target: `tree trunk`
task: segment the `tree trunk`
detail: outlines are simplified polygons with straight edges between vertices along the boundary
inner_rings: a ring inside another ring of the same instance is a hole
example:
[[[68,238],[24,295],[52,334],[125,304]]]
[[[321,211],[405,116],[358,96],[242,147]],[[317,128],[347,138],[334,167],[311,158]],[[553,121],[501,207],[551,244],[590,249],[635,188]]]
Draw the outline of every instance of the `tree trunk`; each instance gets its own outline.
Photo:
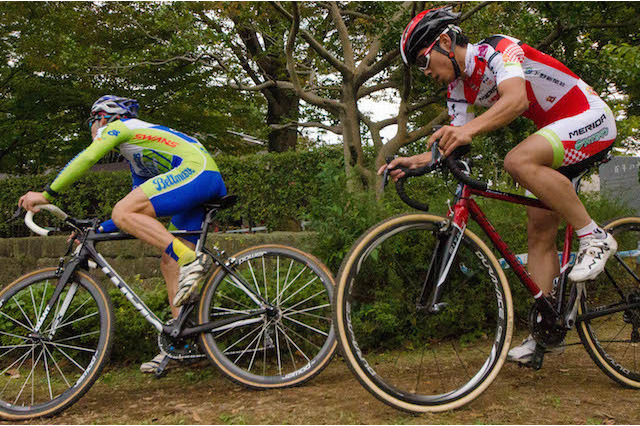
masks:
[[[267,120],[267,125],[277,124],[279,125],[291,122],[297,122],[299,117],[299,99],[293,91],[274,88],[266,89],[270,91],[271,96],[267,97],[268,101]],[[294,127],[279,129],[271,129],[268,138],[268,152],[282,152],[295,149],[297,142],[297,129]]]

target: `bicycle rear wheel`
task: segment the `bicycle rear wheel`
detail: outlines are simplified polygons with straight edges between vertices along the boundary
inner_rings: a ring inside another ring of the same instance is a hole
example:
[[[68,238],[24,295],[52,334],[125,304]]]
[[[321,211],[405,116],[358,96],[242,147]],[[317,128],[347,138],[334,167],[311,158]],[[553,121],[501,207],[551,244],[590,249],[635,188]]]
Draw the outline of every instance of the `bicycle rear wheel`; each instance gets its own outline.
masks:
[[[201,341],[205,352],[227,377],[248,387],[260,389],[286,387],[297,385],[309,380],[319,373],[329,362],[337,346],[331,316],[331,305],[334,289],[334,283],[331,274],[322,263],[313,256],[293,248],[279,245],[264,245],[248,249],[234,255],[235,261],[233,268],[255,292],[265,299],[275,309],[269,314],[263,314],[234,322],[225,328],[202,334]],[[211,277],[204,286],[199,307],[199,320],[201,324],[245,314],[263,308],[244,291],[240,289],[224,269],[219,268]]]
[[[512,334],[513,312],[511,295],[506,278],[495,257],[483,242],[469,230],[465,232],[447,279],[442,286],[441,309],[433,314],[417,306],[440,235],[447,236],[449,231],[441,231],[446,219],[424,214],[409,214],[388,219],[368,230],[354,245],[343,261],[337,287],[334,312],[339,344],[349,367],[363,386],[377,398],[393,407],[413,412],[434,412],[452,409],[472,401],[492,382],[505,360]],[[435,262],[438,269],[442,262]]]
[[[77,271],[56,301],[46,317],[39,333],[34,330],[55,290],[58,280],[55,274],[55,268],[46,268],[26,275],[5,287],[0,293],[0,417],[12,420],[22,420],[55,414],[67,408],[85,394],[99,375],[108,357],[112,342],[113,309],[106,292],[87,275]]]
[[[640,218],[630,217],[617,220],[604,227],[615,236],[618,246],[618,253],[608,261],[604,272],[592,282],[586,283],[587,296],[579,307],[579,321],[581,315],[598,316],[579,322],[577,329],[583,344],[594,362],[605,374],[615,381],[627,387],[640,388],[640,307],[619,310],[622,306],[640,302]]]

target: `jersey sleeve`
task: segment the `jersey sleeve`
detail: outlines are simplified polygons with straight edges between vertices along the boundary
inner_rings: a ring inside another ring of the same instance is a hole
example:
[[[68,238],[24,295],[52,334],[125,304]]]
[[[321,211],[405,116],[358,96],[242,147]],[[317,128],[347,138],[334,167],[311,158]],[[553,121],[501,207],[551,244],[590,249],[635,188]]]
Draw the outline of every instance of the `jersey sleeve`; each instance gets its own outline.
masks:
[[[518,77],[524,79],[524,71],[522,66],[525,56],[523,49],[515,42],[506,39],[500,42],[496,50],[491,48],[492,52],[487,52],[487,64],[489,68],[494,74],[496,78],[496,85],[499,85],[501,82],[511,78]]]
[[[66,189],[89,170],[92,166],[111,150],[115,148],[120,144],[131,138],[132,131],[119,120],[110,124],[104,128],[102,134],[97,138],[85,149],[70,161],[57,176],[52,183],[48,185],[43,194],[50,202],[60,192]]]

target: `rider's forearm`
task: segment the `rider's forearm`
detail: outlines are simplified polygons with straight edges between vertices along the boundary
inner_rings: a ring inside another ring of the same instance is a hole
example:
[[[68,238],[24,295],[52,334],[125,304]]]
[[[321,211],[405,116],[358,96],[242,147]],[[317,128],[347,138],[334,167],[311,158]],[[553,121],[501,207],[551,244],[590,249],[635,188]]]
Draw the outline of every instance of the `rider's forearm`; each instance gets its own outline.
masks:
[[[124,140],[128,137],[131,132],[122,122],[116,121],[105,128],[101,137],[94,140],[90,145],[67,164],[50,185],[47,186],[43,194],[50,202],[62,191],[67,188],[83,175],[98,161],[111,150],[115,148]]]

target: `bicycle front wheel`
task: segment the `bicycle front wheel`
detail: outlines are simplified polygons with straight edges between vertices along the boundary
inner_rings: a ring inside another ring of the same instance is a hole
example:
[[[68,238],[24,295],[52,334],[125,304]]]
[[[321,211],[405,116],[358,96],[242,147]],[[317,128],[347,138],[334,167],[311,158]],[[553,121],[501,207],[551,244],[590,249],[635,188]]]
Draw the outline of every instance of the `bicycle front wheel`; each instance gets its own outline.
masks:
[[[0,417],[12,420],[23,420],[58,413],[72,404],[85,394],[97,378],[108,357],[112,342],[113,313],[110,301],[105,291],[87,275],[77,271],[54,302],[52,310],[46,311],[47,304],[53,296],[58,282],[54,268],[46,268],[24,276],[4,288],[0,293]],[[40,323],[39,331],[35,331]]]
[[[624,306],[640,305],[640,218],[630,217],[614,221],[605,227],[615,238],[618,244],[618,251],[607,263],[605,271],[592,282],[586,283],[587,296],[580,305],[577,329],[583,344],[594,362],[605,374],[615,381],[627,387],[640,388],[640,307],[630,308]]]
[[[227,377],[248,387],[261,389],[294,386],[309,380],[319,373],[329,362],[337,346],[331,318],[331,305],[334,289],[334,283],[331,273],[317,258],[293,248],[279,245],[264,245],[251,248],[234,255],[235,263],[232,268],[265,303],[257,303],[256,297],[245,290],[221,267],[214,273],[204,286],[199,309],[199,320],[201,324],[244,315],[248,317],[202,335],[202,342],[205,352]],[[271,309],[269,313],[251,316],[252,312],[262,309],[268,304]]]
[[[388,219],[371,228],[356,242],[343,262],[338,281],[334,311],[338,340],[347,364],[363,386],[378,399],[396,408],[412,412],[435,412],[456,408],[473,400],[492,382],[505,360],[513,330],[513,311],[511,295],[506,278],[495,257],[484,243],[473,233],[465,231],[457,254],[452,261],[448,278],[442,286],[439,311],[432,313],[418,305],[430,267],[439,270],[443,265],[436,248],[439,240],[446,240],[452,227],[446,230],[448,221],[444,218],[423,214],[409,214]]]

